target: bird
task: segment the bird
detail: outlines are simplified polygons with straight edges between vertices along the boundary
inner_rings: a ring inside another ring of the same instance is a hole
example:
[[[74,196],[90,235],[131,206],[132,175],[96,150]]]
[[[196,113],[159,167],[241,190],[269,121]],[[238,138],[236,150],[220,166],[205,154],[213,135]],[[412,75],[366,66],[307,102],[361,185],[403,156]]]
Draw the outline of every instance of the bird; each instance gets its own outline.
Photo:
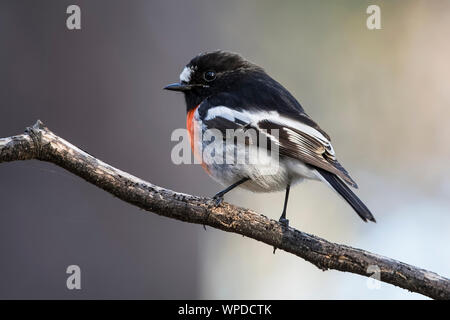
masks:
[[[370,221],[377,222],[371,212],[350,188],[359,188],[347,171],[338,161],[329,136],[305,111],[301,105],[287,89],[274,79],[261,67],[244,58],[240,54],[219,50],[199,53],[183,69],[179,77],[180,81],[164,87],[164,89],[183,93],[185,98],[187,117],[186,123],[191,147],[196,155],[200,155],[202,166],[211,177],[226,188],[213,196],[216,205],[220,205],[225,194],[237,187],[256,192],[268,192],[285,191],[283,207],[279,222],[288,227],[287,208],[291,187],[305,180],[315,180],[324,182],[347,202],[364,222]],[[208,145],[202,137],[209,129],[223,134],[223,139],[214,139],[214,145],[216,149],[236,155],[236,139],[230,148],[226,138],[229,130],[244,132],[251,130],[263,138],[255,141],[241,140],[240,144],[258,151],[262,148],[263,142],[270,143],[266,149],[277,149],[277,158],[269,156],[264,162],[206,161],[203,153]]]

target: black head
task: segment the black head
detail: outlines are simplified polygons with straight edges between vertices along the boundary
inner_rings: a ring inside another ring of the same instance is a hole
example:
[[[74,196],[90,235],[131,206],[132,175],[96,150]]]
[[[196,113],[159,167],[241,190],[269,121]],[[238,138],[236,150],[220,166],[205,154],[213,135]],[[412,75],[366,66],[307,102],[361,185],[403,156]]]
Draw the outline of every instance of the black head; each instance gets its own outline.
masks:
[[[205,99],[213,94],[230,90],[236,85],[238,80],[247,74],[252,72],[264,72],[261,68],[246,60],[238,54],[224,51],[216,51],[203,53],[193,58],[185,67],[180,75],[180,82],[169,85],[163,89],[184,92],[188,111],[194,108]]]

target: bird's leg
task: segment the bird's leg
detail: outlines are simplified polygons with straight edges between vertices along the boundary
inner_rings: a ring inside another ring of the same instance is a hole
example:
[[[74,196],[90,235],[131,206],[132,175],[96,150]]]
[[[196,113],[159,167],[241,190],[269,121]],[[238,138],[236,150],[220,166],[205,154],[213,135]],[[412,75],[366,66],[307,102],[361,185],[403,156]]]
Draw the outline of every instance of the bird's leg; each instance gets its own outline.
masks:
[[[286,188],[285,198],[282,215],[281,216],[279,220],[283,225],[287,226],[289,225],[289,221],[290,220],[286,219],[286,214],[288,201],[290,188],[290,184],[288,184]]]
[[[215,202],[216,206],[220,205],[221,204],[223,200],[223,196],[228,192],[235,188],[236,187],[249,180],[249,178],[244,178],[231,185],[225,189],[219,192],[215,195],[214,195],[213,199]]]
[[[285,199],[283,210],[282,214],[279,220],[280,223],[287,227],[289,224],[289,220],[287,219],[286,218],[287,205],[288,201],[290,188],[290,184],[288,184],[286,188]],[[273,249],[273,253],[274,255],[277,248],[275,246]]]

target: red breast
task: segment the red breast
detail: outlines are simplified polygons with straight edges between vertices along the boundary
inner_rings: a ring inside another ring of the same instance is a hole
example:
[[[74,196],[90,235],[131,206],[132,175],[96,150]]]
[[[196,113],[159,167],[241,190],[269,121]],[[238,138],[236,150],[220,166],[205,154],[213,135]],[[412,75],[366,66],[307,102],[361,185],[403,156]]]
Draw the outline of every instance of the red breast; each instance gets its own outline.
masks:
[[[197,148],[194,148],[194,142],[195,136],[194,132],[195,128],[194,119],[194,115],[199,106],[198,104],[196,107],[189,111],[188,110],[186,124],[189,136],[191,149],[194,153],[194,156],[199,159],[202,159],[201,161],[201,165],[208,174],[210,172],[209,171],[205,163],[204,164],[201,154],[201,150],[197,150]]]
[[[187,122],[186,124],[189,136],[191,148],[193,152],[194,150],[194,125],[193,120],[195,112],[198,108],[199,106],[198,104],[195,108],[187,112]]]

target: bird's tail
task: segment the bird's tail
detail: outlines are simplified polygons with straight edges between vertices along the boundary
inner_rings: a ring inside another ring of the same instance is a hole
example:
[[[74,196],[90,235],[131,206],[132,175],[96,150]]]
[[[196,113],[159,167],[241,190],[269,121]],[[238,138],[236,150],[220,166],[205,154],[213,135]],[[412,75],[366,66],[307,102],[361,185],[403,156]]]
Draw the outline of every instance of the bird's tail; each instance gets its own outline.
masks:
[[[371,221],[376,222],[376,221],[369,209],[365,205],[350,189],[341,179],[334,174],[320,168],[316,168],[316,169],[324,181],[326,182],[350,204],[363,221],[367,222],[367,219]]]

